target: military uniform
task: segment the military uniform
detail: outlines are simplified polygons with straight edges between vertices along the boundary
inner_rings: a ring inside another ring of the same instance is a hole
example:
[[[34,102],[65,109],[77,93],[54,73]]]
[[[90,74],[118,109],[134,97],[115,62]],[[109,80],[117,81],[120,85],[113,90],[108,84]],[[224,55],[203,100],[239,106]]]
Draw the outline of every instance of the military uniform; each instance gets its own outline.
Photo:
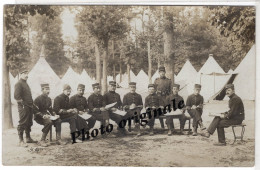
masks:
[[[106,105],[104,97],[100,94],[96,94],[94,93],[90,95],[88,99],[88,106],[90,113],[88,113],[92,115],[89,122],[90,122],[89,126],[90,128],[94,127],[96,120],[101,121],[101,123],[104,127],[105,126],[108,124],[109,119],[109,115],[108,111],[102,111],[99,109],[106,106]],[[93,88],[99,87],[99,83],[92,84]],[[95,112],[94,110],[95,108]]]
[[[202,118],[201,118],[203,111],[203,105],[204,101],[203,96],[199,95],[201,94],[196,95],[192,94],[193,95],[188,96],[186,103],[186,107],[188,111],[188,112],[193,119],[193,128],[197,128],[200,120],[201,122],[202,120]],[[195,109],[191,109],[191,107],[194,105],[198,107]]]
[[[171,79],[169,79],[165,77],[158,77],[160,78],[156,78],[154,82],[155,86],[157,91],[156,92],[159,97],[160,95],[161,100],[165,103],[164,104],[168,101],[166,101],[167,97],[171,94],[172,90],[172,84]],[[159,118],[161,125],[162,128],[164,128],[163,118]],[[164,71],[165,73],[165,67],[161,67],[160,66],[159,71]]]
[[[23,141],[23,133],[25,130],[27,143],[29,143],[29,141],[32,141],[30,136],[31,128],[32,124],[33,126],[33,101],[30,87],[24,79],[21,79],[15,84],[14,97],[17,101],[18,105],[19,119],[18,127],[17,128],[20,141]],[[23,73],[22,71],[21,75]]]
[[[224,118],[222,119],[219,117],[215,117],[210,125],[207,130],[212,135],[217,128],[219,144],[220,143],[224,143],[225,145],[225,135],[224,128],[228,127],[232,125],[236,125],[241,124],[245,117],[244,108],[243,102],[242,101],[240,97],[239,97],[234,93],[230,96],[229,105],[230,110],[224,113]],[[233,84],[229,84],[225,87],[228,88],[234,88]]]
[[[137,116],[138,120],[136,123],[135,121],[137,129],[139,132],[140,134],[140,113],[142,109],[143,105],[142,99],[141,95],[136,93],[135,91],[134,93],[128,92],[123,98],[123,109],[127,112],[125,116],[123,118],[124,120],[128,120],[130,118]],[[131,105],[134,104],[140,107],[133,108],[135,109],[130,109],[130,105]],[[130,81],[129,86],[136,86],[136,83]],[[131,124],[127,124],[129,125],[129,131],[131,131]],[[135,116],[135,111],[138,114],[136,115]]]
[[[119,94],[114,91],[108,91],[104,96],[104,100],[106,105],[117,102],[115,106],[112,108],[120,109],[122,108],[122,104],[121,99]],[[109,118],[116,122],[119,127],[119,125],[120,121],[124,118],[122,116],[115,113],[110,109],[108,112],[109,112]]]
[[[182,98],[180,95],[176,94],[171,94],[171,95],[167,97],[167,105],[169,105],[170,103],[172,110],[174,107],[174,106],[178,108],[176,109],[180,109],[178,107],[179,103],[183,103],[181,107],[182,113],[183,113],[179,119],[180,123],[180,128],[182,133],[183,130],[185,125],[186,117],[184,113],[185,112],[183,96]],[[173,130],[174,129],[173,116],[167,116],[166,121],[166,123],[169,129]],[[174,103],[172,102],[175,101]]]

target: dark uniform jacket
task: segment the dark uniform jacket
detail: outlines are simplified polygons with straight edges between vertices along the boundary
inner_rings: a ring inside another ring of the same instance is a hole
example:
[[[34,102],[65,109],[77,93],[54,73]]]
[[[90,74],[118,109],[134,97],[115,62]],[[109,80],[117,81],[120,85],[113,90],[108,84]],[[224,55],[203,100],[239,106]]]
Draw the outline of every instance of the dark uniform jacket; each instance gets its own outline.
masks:
[[[87,109],[88,105],[87,100],[84,96],[81,96],[77,94],[73,96],[72,96],[69,101],[70,105],[70,108],[74,109],[75,108],[79,111],[84,111],[84,113]]]
[[[193,106],[193,105],[198,106],[196,110],[200,111],[202,113],[203,106],[204,100],[203,96],[199,95],[201,94],[196,95],[192,94],[193,95],[188,96],[186,103],[186,108],[189,109]]]
[[[153,93],[155,94],[149,94],[145,99],[145,108],[148,108],[146,107],[150,108],[154,107],[158,108],[159,106],[163,106],[164,108],[164,103],[157,94]]]
[[[55,115],[53,114],[52,103],[51,98],[47,96],[42,94],[43,95],[38,96],[34,101],[34,103],[37,107],[37,110],[33,111],[37,114],[36,115],[35,119],[44,118],[42,117],[46,114],[51,115]]]
[[[157,92],[158,95],[165,96],[170,95],[172,90],[172,85],[171,80],[165,77],[161,78],[156,78],[154,82]]]
[[[67,110],[70,109],[69,101],[69,97],[63,93],[61,94],[54,99],[54,102],[53,109],[56,114],[60,115],[60,118],[63,119],[67,118],[73,115],[72,113],[68,113]]]
[[[236,94],[233,94],[230,96],[229,105],[230,110],[224,114],[226,115],[225,117],[229,119],[235,119],[244,120],[245,116],[244,111],[244,106],[242,101],[240,97],[239,98]]]
[[[118,103],[113,107],[120,109],[122,106],[122,104],[121,99],[119,94],[113,91],[111,91],[107,92],[104,96],[104,98],[106,105],[116,102]]]
[[[88,106],[90,111],[91,111],[95,108],[99,108],[98,109],[102,107],[105,107],[106,105],[104,98],[101,94],[97,94],[99,95],[93,93],[93,94],[90,95],[88,99]]]
[[[26,81],[27,80],[20,79],[15,85],[14,97],[17,101],[18,103],[23,102],[23,103],[31,106],[33,102],[31,91],[30,87],[29,86]]]
[[[134,93],[130,93],[130,92],[126,94],[123,98],[123,107],[126,109],[128,109],[129,106],[134,103],[136,106],[143,105],[142,98],[140,94]]]
[[[184,100],[183,97],[182,98],[179,94],[173,95],[175,94],[170,94],[172,95],[168,96],[166,101],[167,101],[166,105],[169,105],[170,104],[172,109],[179,109],[184,110],[185,108]],[[173,100],[175,100],[174,104],[173,101]],[[175,107],[174,105],[175,103]]]

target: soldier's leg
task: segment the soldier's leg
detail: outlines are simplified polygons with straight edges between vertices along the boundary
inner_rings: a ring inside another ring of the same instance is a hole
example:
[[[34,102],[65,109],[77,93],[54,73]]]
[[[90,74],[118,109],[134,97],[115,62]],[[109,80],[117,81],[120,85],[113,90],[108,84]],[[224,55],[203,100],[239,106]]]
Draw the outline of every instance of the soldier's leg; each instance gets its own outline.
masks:
[[[18,130],[19,142],[19,146],[27,147],[28,145],[24,142],[23,135],[23,134],[25,130],[26,124],[25,126],[26,122],[26,117],[25,113],[26,114],[24,109],[22,105],[20,104],[18,104],[19,119],[18,123],[17,132]]]
[[[76,126],[79,132],[80,131],[83,129],[85,130],[83,131],[88,131],[89,129],[88,124],[87,126],[86,120],[81,117],[77,115],[76,114],[77,119],[76,120]]]
[[[62,122],[68,122],[70,125],[70,133],[72,133],[76,132],[76,119],[77,119],[76,115],[73,115],[73,116],[63,119],[62,118]]]
[[[220,117],[215,117],[208,128],[207,131],[212,135],[215,131],[216,130],[221,119]]]
[[[40,125],[41,123],[45,126],[44,127],[42,130],[43,133],[40,141],[38,144],[41,146],[46,147],[48,146],[46,142],[46,138],[53,124],[52,120],[48,119],[40,119],[40,123],[38,120],[37,123],[39,122]]]
[[[192,110],[188,110],[188,112],[193,119],[192,125],[193,127],[193,132],[192,130],[193,135],[192,133],[193,136],[197,136],[197,128],[198,124],[197,123],[198,119],[197,121],[198,117],[196,115],[196,110],[194,109],[190,109]]]
[[[88,123],[89,130],[90,129],[94,127],[96,122],[96,118],[93,116],[90,117],[90,118],[86,120]]]
[[[172,135],[172,131],[174,130],[174,126],[173,117],[171,116],[166,116],[166,124],[168,128],[168,136]]]
[[[141,109],[135,109],[134,114],[134,119],[135,127],[137,131],[137,136],[141,136],[140,121],[140,115]]]
[[[115,121],[118,126],[119,126],[120,121],[124,118],[122,116],[112,112],[113,111],[109,111],[109,118],[114,121]]]
[[[181,114],[183,115],[179,118],[180,126],[180,133],[183,134],[185,133],[183,133],[186,121],[186,117],[185,114]]]
[[[25,122],[26,126],[25,129],[26,139],[26,143],[37,143],[37,141],[33,140],[30,135],[31,129],[32,124],[33,126],[33,113],[32,109],[26,106],[24,108],[26,116],[26,124]]]

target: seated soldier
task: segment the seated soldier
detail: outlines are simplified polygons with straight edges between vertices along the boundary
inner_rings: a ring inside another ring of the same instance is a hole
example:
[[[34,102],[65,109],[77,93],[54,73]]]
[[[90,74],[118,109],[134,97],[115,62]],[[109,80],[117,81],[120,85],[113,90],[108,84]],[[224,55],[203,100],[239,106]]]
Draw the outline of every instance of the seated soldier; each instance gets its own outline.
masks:
[[[70,108],[69,101],[69,96],[71,92],[71,88],[69,85],[65,84],[63,88],[63,93],[58,96],[54,99],[54,102],[53,109],[57,115],[59,115],[62,122],[68,122],[70,125],[70,132],[72,136],[73,137],[71,139],[75,138],[73,136],[73,134],[74,136],[77,129],[80,130],[83,128],[78,126],[80,125],[77,125],[78,115],[76,114],[77,112],[77,110],[73,109]],[[76,141],[79,142],[81,141]]]
[[[148,118],[148,122],[147,125],[150,126],[150,135],[154,135],[154,133],[153,128],[154,130],[154,125],[155,119],[154,110],[157,110],[159,108],[163,109],[161,110],[163,113],[164,104],[162,100],[160,100],[160,98],[155,92],[155,85],[153,84],[149,84],[148,87],[149,94],[145,99],[145,108],[147,112],[145,113],[147,113],[146,117]],[[151,115],[147,114],[150,112]],[[148,108],[149,110],[149,111],[147,110]]]
[[[206,129],[203,125],[201,115],[202,117],[203,109],[203,105],[204,101],[203,96],[202,96],[199,94],[201,90],[201,85],[197,84],[195,84],[194,87],[194,94],[188,96],[186,104],[186,108],[188,111],[188,112],[193,119],[193,136],[197,136],[197,129],[199,124],[201,128],[201,130],[205,130]]]
[[[88,121],[89,121],[89,128],[93,128],[95,124],[96,120],[100,121],[102,126],[105,127],[108,125],[109,125],[109,114],[107,110],[105,108],[106,104],[104,98],[101,94],[101,91],[99,83],[94,83],[96,84],[92,84],[93,89],[94,93],[89,96],[88,100],[89,114],[93,115],[92,116]]]
[[[232,125],[236,125],[241,124],[245,117],[244,108],[243,102],[242,101],[240,97],[235,94],[234,84],[227,84],[225,88],[226,88],[226,95],[230,98],[229,103],[229,111],[225,112],[220,116],[216,116],[211,123],[206,132],[203,136],[208,137],[214,133],[217,128],[218,136],[218,140],[219,142],[214,144],[214,145],[219,146],[224,146],[226,145],[224,128],[228,127]]]
[[[123,98],[123,109],[127,112],[123,119],[126,120],[131,120],[135,117],[138,118],[134,120],[135,126],[137,130],[137,136],[139,136],[141,135],[140,126],[140,113],[143,107],[143,104],[141,95],[136,93],[136,83],[134,82],[129,82],[130,92],[126,94]],[[131,121],[129,121],[130,123],[128,123],[129,128],[128,131],[131,132],[131,125]]]
[[[185,125],[186,117],[184,113],[185,113],[184,102],[183,98],[178,94],[180,86],[179,84],[173,84],[172,92],[174,93],[168,96],[166,101],[168,106],[170,104],[172,109],[180,109],[182,113],[182,114],[179,119],[180,123],[180,133],[183,134],[184,127]],[[167,116],[167,113],[166,115],[166,124],[168,128],[168,133],[169,137],[174,131],[174,127],[173,116]]]
[[[46,142],[46,137],[52,126],[53,125],[55,126],[56,130],[56,142],[58,145],[63,144],[61,141],[61,119],[52,120],[51,121],[50,116],[56,116],[56,114],[52,109],[52,102],[50,97],[48,97],[48,96],[50,92],[49,84],[41,84],[42,94],[39,96],[34,100],[34,104],[36,108],[34,111],[35,113],[35,118],[34,118],[36,122],[44,126],[44,127],[42,130],[43,133],[41,138],[40,142],[38,142],[39,145],[45,147],[49,145]]]
[[[116,122],[117,126],[118,124],[117,130],[122,133],[126,134],[125,128],[120,128],[119,123],[120,125],[120,122],[123,118],[124,117],[120,115],[113,112],[116,111],[118,109],[122,110],[122,104],[121,99],[119,94],[115,92],[116,88],[116,82],[114,81],[109,81],[109,91],[104,95],[104,99],[107,106],[108,105],[116,102],[116,103],[113,107],[108,110],[109,114],[109,118]]]

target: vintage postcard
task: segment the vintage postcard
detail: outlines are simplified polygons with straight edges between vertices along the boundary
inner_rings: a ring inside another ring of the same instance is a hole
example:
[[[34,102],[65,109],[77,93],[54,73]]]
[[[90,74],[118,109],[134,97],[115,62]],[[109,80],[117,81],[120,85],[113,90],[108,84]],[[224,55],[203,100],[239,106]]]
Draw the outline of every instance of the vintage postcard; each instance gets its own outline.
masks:
[[[3,84],[2,161],[3,166],[21,165],[32,166],[90,166],[153,167],[253,167],[255,163],[255,110],[256,88],[256,6],[224,6],[126,5],[46,5],[5,4],[3,12],[4,19],[3,30]]]

